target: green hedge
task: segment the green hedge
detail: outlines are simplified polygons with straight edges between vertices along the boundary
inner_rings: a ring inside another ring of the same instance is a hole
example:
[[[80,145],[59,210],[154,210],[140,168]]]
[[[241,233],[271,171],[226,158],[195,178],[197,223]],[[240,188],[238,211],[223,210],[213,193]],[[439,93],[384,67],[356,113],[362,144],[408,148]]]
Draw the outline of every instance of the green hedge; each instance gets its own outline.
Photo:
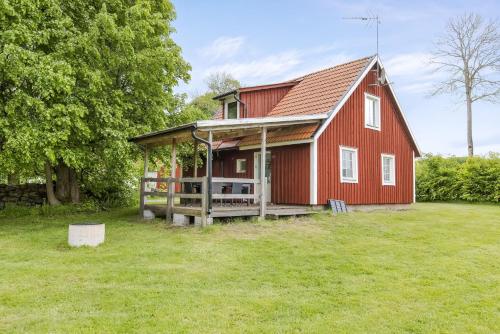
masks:
[[[426,155],[417,162],[416,177],[417,201],[445,201],[462,200],[478,202],[500,202],[500,155],[492,152],[489,156],[468,158],[454,157],[445,158],[438,155]]]

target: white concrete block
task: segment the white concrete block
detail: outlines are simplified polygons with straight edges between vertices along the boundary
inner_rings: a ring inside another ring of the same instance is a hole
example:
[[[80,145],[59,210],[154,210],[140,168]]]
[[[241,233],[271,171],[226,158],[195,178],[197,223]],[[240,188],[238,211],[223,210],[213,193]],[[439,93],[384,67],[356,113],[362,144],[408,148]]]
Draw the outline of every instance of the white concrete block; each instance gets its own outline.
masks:
[[[181,214],[175,214],[174,212],[173,217],[173,225],[178,226],[188,226],[190,221],[189,216],[188,216]]]
[[[195,216],[195,226],[201,226],[201,217]],[[209,217],[208,219],[207,217],[207,225],[212,225],[213,223],[213,218]]]
[[[143,219],[150,220],[154,219],[155,217],[155,215],[153,211],[149,210],[144,210],[143,217]]]
[[[95,224],[89,223],[87,224],[70,224],[68,231],[68,241],[69,245],[75,247],[86,246],[90,246],[94,247],[104,242],[105,238],[105,224]]]

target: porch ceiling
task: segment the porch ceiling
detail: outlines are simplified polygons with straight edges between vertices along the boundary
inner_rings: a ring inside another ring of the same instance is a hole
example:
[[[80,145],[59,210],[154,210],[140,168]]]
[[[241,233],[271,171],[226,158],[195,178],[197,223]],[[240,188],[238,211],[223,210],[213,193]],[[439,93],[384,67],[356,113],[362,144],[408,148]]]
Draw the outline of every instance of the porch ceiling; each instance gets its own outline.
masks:
[[[193,141],[192,132],[195,131],[197,136],[202,138],[207,139],[210,131],[214,140],[218,140],[250,136],[254,136],[262,131],[263,126],[269,129],[295,127],[299,125],[317,125],[327,118],[327,114],[320,114],[318,115],[290,116],[286,117],[275,117],[253,118],[233,120],[209,120],[186,124],[178,127],[168,129],[150,133],[128,139],[137,144],[152,147],[162,146],[172,144],[174,140],[178,143]]]

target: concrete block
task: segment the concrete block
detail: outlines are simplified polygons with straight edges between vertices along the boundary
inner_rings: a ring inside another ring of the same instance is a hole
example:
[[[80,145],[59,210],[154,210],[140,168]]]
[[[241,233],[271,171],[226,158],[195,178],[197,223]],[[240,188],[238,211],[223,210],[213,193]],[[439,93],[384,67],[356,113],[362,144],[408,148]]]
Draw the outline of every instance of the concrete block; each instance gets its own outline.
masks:
[[[150,220],[154,219],[155,217],[155,215],[153,211],[149,210],[144,210],[143,217],[143,219]]]
[[[188,216],[181,214],[173,214],[173,225],[178,226],[188,226],[190,221],[189,216]]]
[[[68,231],[68,241],[69,245],[75,247],[86,246],[90,246],[94,247],[104,242],[105,238],[105,224],[83,223],[85,224],[70,224]]]

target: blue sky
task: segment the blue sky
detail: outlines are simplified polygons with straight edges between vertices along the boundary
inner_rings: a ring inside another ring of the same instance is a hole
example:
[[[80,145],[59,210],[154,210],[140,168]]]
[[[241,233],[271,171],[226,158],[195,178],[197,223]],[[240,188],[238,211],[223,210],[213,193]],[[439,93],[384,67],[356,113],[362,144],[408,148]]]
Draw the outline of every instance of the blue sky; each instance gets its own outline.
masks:
[[[175,40],[182,48],[184,57],[192,66],[192,81],[178,87],[177,91],[194,95],[205,91],[205,77],[212,72],[223,71],[231,73],[245,85],[264,84],[277,82],[350,60],[374,54],[376,50],[375,26],[356,21],[343,20],[342,17],[363,16],[378,13],[381,18],[380,33],[380,56],[422,151],[443,154],[466,155],[466,124],[465,105],[455,96],[430,97],[429,92],[441,76],[427,64],[435,40],[444,29],[448,18],[473,9],[487,18],[498,18],[500,11],[500,2],[491,0],[480,1],[382,1],[339,1],[331,0],[285,1],[213,1],[173,0],[177,13]],[[474,105],[473,130],[476,154],[484,154],[490,151],[500,152],[500,104],[480,102]]]

